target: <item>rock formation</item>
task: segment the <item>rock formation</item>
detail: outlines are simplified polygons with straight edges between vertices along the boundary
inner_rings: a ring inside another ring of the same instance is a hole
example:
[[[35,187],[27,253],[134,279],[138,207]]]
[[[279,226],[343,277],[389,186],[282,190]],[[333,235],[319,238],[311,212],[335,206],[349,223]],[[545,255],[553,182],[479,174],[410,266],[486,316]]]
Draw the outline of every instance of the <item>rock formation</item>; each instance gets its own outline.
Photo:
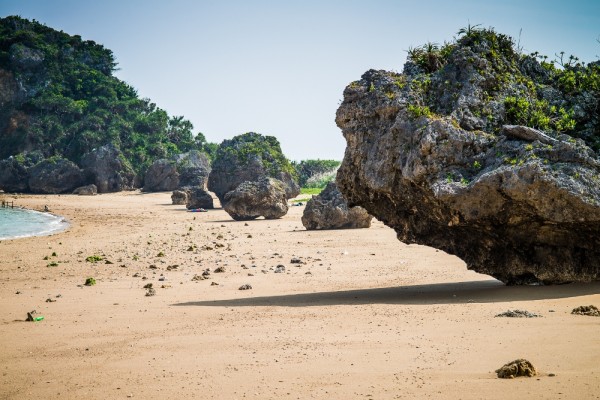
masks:
[[[244,181],[257,181],[264,177],[270,177],[275,178],[283,182],[287,199],[297,196],[300,192],[299,187],[292,176],[293,168],[281,151],[280,145],[276,138],[269,136],[264,136],[252,132],[237,136],[230,140],[224,140],[218,149],[209,178],[208,189],[214,192],[223,205],[225,194],[233,190]]]
[[[211,171],[210,162],[206,154],[198,151],[190,151],[190,152],[177,155],[170,159],[161,159],[154,162],[146,171],[144,186],[143,190],[147,192],[168,191],[190,187],[198,187],[206,189],[207,185],[208,177]]]
[[[29,175],[28,184],[30,191],[34,193],[56,194],[70,192],[75,188],[79,186],[83,183],[84,177],[83,172],[70,160],[60,159],[48,159],[41,162],[32,167],[28,171]]]
[[[357,228],[366,228],[370,227],[372,217],[361,207],[349,207],[346,201],[334,182],[330,182],[321,193],[308,201],[302,217],[302,223],[307,230],[334,229]]]
[[[371,70],[345,89],[343,102],[337,111],[336,122],[343,132],[347,145],[344,159],[337,176],[338,187],[350,205],[360,205],[377,218],[395,229],[399,240],[432,246],[463,258],[469,269],[493,276],[508,284],[555,283],[600,280],[600,159],[596,151],[600,136],[599,99],[598,88],[582,86],[566,88],[561,86],[563,70],[557,70],[515,52],[509,39],[490,30],[476,30],[440,51],[421,57],[416,53],[409,58],[403,74]],[[577,71],[597,80],[598,67],[591,65]]]
[[[174,205],[186,205],[187,203],[188,197],[188,193],[184,190],[173,190],[171,197],[173,206]]]
[[[214,209],[213,199],[210,193],[200,187],[196,187],[194,188],[186,189],[187,197],[186,209],[197,209],[201,208],[206,209]]]
[[[76,188],[73,192],[73,194],[90,196],[97,195],[97,189],[96,185],[92,184],[84,186],[83,186]]]
[[[275,219],[280,218],[286,214],[288,209],[285,187],[284,183],[276,179],[264,177],[255,182],[247,181],[242,183],[234,190],[227,193],[224,197],[224,209],[234,220],[250,220],[262,216],[266,219]]]
[[[82,157],[81,164],[89,181],[95,184],[99,193],[115,192],[133,189],[135,181],[135,173],[118,148],[112,144],[108,144],[93,150]]]
[[[9,159],[0,160],[0,189],[1,189],[7,192],[23,192],[28,190],[28,174],[27,169],[23,164],[18,162],[14,157],[7,158]]]
[[[146,192],[171,191],[179,188],[179,175],[174,162],[164,159],[160,159],[156,161],[147,169],[144,180],[144,186],[143,190]]]

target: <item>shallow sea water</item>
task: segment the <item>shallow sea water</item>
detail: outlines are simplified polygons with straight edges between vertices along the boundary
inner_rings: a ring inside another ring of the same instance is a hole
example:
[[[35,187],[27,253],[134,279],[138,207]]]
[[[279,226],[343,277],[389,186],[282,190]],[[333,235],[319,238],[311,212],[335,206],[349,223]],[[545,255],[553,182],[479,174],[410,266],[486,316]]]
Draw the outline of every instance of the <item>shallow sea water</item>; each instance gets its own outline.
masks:
[[[67,228],[69,224],[64,218],[52,214],[17,208],[0,208],[0,240],[13,239],[34,236],[40,236],[47,235],[61,231]]]

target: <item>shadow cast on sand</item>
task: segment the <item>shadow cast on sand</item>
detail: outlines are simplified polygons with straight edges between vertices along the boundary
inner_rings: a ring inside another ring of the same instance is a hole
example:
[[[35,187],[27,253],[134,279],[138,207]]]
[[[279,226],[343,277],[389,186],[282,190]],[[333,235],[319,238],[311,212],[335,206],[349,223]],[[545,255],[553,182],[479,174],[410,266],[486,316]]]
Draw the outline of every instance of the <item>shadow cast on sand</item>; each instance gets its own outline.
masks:
[[[321,292],[222,300],[189,302],[173,304],[177,306],[235,307],[273,306],[294,307],[344,305],[387,304],[421,305],[440,304],[483,303],[556,299],[596,294],[600,293],[600,282],[570,284],[550,286],[506,286],[497,280],[491,280],[449,283],[366,289],[328,292]]]

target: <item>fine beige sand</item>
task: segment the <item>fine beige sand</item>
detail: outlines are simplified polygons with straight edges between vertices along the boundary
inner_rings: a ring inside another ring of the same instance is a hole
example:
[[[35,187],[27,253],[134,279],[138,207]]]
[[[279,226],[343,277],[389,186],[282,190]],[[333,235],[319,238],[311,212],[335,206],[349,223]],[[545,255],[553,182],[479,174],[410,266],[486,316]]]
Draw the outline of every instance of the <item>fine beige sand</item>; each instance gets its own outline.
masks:
[[[14,200],[17,205],[38,209],[48,208],[71,221],[70,229],[57,235],[0,241],[0,398],[5,399],[419,399],[600,399],[600,318],[569,314],[574,307],[600,303],[600,283],[553,286],[506,287],[492,278],[467,271],[463,261],[435,249],[398,242],[393,231],[377,221],[367,230],[305,231],[300,221],[304,207],[292,207],[283,220],[235,222],[221,209],[196,214],[170,204],[170,193],[127,192],[95,196],[18,196]],[[527,358],[540,373],[534,378],[498,379],[493,371],[516,358]],[[494,318],[510,308],[541,314],[542,318]],[[46,318],[40,322],[23,322],[31,309]],[[194,281],[205,269],[212,270],[209,280]],[[156,296],[145,297],[148,282],[156,289]],[[96,286],[82,286],[88,276],[96,278]],[[85,260],[94,254],[104,259],[94,264]],[[274,273],[278,264],[285,265],[284,273]],[[252,286],[252,290],[237,290],[244,283]],[[225,272],[215,273],[216,267],[224,267]],[[291,264],[292,257],[304,263]]]

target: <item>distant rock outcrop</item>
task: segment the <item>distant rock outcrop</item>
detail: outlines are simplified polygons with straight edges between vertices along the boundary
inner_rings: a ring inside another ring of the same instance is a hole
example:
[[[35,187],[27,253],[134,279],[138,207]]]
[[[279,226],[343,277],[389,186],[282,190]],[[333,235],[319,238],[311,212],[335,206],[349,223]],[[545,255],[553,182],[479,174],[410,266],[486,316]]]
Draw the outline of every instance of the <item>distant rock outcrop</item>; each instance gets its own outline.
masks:
[[[147,192],[168,191],[189,187],[198,187],[206,189],[207,185],[208,177],[211,171],[210,162],[206,154],[198,151],[190,151],[190,152],[177,155],[171,159],[161,159],[156,161],[146,170],[144,186],[143,190]]]
[[[273,178],[262,177],[259,181],[252,182],[248,181],[242,183],[234,190],[227,193],[224,197],[224,209],[234,220],[248,220],[255,219],[262,216],[266,219],[275,219],[280,218],[286,214],[288,210],[285,188],[283,182]]]
[[[360,205],[377,218],[395,229],[400,241],[432,246],[461,257],[470,269],[492,276],[508,284],[555,283],[598,280],[600,276],[600,159],[595,150],[600,142],[599,93],[593,85],[565,87],[561,76],[570,70],[558,70],[516,53],[509,38],[489,30],[474,30],[441,51],[420,49],[410,56],[404,74],[371,70],[347,87],[336,120],[347,142],[345,156],[337,176],[338,187],[350,205]],[[593,79],[597,67],[591,65],[576,71]]]
[[[32,167],[28,171],[29,175],[28,184],[30,191],[34,193],[55,194],[70,192],[75,188],[81,185],[84,180],[83,172],[71,161],[59,158],[60,159],[48,159],[41,162]]]
[[[300,192],[300,188],[292,176],[294,169],[282,153],[278,140],[274,137],[261,135],[256,133],[250,132],[222,142],[217,152],[208,181],[208,188],[216,194],[223,204],[225,194],[237,188],[242,182],[251,181],[257,181],[264,177],[271,177],[283,181],[286,198],[296,197]]]
[[[179,188],[179,175],[174,162],[166,159],[161,159],[154,162],[147,170],[145,174],[143,191],[147,192],[170,191]]]
[[[81,164],[89,181],[95,184],[99,193],[116,192],[124,190],[130,190],[134,188],[135,178],[135,173],[118,148],[112,144],[108,144],[93,150],[82,157]]]
[[[305,208],[302,218],[302,223],[307,230],[336,229],[359,228],[366,228],[370,227],[372,218],[363,207],[349,207],[346,201],[334,182],[330,182],[320,194],[309,200]]]

